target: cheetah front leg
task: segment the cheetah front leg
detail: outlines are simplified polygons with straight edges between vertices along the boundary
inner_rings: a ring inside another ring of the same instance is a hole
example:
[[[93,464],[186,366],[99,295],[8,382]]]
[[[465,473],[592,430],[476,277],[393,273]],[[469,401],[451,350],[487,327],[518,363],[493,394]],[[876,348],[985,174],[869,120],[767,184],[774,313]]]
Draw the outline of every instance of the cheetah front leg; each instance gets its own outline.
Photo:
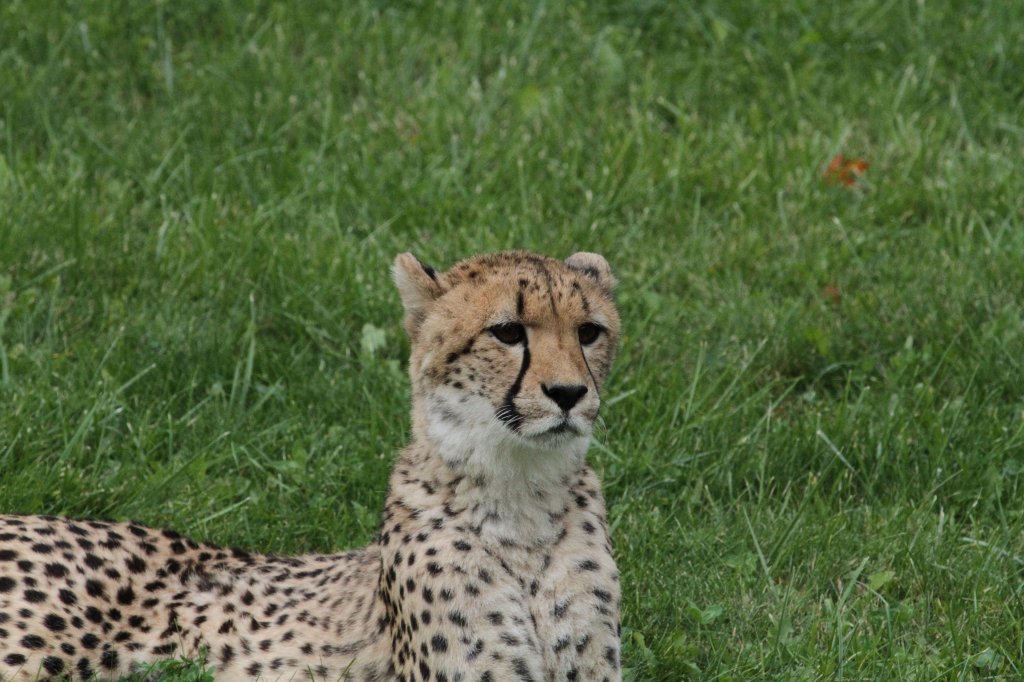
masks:
[[[621,679],[620,657],[619,592],[617,572],[612,568],[603,584],[581,587],[577,580],[567,579],[542,591],[543,600],[535,603],[536,619],[548,670],[556,671],[552,679],[560,681],[585,680],[617,682]]]
[[[541,643],[518,579],[503,564],[481,553],[468,551],[469,545],[461,540],[453,541],[434,536],[440,546],[454,546],[456,554],[438,551],[438,545],[432,542],[412,543],[389,552],[391,568],[385,571],[382,588],[389,619],[393,666],[400,680],[435,680],[439,682],[494,682],[513,680],[542,682],[548,680]]]
[[[494,682],[513,680],[542,682],[551,678],[545,674],[544,661],[528,607],[523,601],[520,590],[502,583],[489,567],[474,566],[436,561],[427,563],[427,573],[406,570],[397,573],[389,592],[399,600],[392,599],[392,655],[394,666],[401,680],[435,680],[439,682]]]
[[[620,581],[608,534],[603,501],[593,474],[588,471],[576,482],[574,508],[565,515],[565,532],[550,555],[550,563],[541,580],[539,593],[530,600],[548,670],[555,671],[554,680],[587,680],[616,682],[621,679],[620,658]]]

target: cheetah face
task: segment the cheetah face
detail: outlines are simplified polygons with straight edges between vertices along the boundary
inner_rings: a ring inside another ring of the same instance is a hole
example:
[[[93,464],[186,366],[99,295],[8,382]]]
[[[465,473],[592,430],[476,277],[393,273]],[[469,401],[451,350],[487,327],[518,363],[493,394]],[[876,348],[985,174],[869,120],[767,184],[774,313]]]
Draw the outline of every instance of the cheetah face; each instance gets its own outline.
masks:
[[[480,445],[525,450],[582,452],[586,448],[600,405],[600,389],[618,345],[619,321],[612,297],[613,277],[606,260],[597,254],[578,253],[563,262],[520,251],[472,258],[441,274],[405,253],[396,258],[394,273],[406,310],[405,324],[413,343],[410,367],[414,398],[414,426],[456,460]]]

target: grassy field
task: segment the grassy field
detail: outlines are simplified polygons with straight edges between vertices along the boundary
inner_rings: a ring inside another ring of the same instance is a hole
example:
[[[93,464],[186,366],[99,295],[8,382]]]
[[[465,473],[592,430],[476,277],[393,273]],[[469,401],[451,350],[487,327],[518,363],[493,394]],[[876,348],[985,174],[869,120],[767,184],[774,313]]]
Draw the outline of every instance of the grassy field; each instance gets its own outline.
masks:
[[[274,552],[320,551],[364,544],[374,535],[392,456],[407,438],[406,342],[388,269],[395,252],[410,249],[440,268],[475,252],[520,247],[562,257],[580,249],[603,252],[616,270],[626,335],[590,459],[604,478],[624,588],[624,660],[629,680],[1012,680],[1024,675],[1024,35],[1021,3],[893,0],[749,2],[494,3],[477,10],[458,2],[7,2],[0,3],[0,511],[133,518],[212,540]],[[846,183],[824,172],[837,153],[870,165]]]

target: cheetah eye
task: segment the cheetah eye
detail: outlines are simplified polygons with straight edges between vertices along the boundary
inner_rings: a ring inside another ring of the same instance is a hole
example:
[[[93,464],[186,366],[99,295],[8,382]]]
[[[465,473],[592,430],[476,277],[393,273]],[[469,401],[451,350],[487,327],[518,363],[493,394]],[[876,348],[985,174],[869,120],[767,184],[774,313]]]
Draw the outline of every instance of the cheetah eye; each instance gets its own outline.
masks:
[[[593,323],[583,323],[578,329],[578,336],[579,340],[582,345],[589,345],[595,342],[604,330],[601,326]]]
[[[489,330],[499,341],[507,345],[516,345],[524,341],[526,334],[524,326],[518,323],[505,323],[490,327]]]

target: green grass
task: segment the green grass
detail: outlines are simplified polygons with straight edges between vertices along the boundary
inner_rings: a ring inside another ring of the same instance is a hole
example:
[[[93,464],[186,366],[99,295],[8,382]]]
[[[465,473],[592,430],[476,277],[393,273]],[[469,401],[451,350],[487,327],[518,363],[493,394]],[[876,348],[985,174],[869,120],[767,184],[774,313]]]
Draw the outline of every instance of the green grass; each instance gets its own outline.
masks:
[[[407,438],[406,342],[388,269],[395,252],[410,249],[439,267],[476,252],[517,247],[563,256],[581,248],[606,253],[618,275],[625,336],[591,459],[604,479],[624,587],[624,660],[629,680],[1015,679],[1024,674],[1024,40],[1024,6],[1014,2],[749,2],[495,3],[479,11],[453,1],[392,3],[34,2],[0,3],[0,511],[131,518],[273,553],[328,550],[367,543],[375,530],[391,459]],[[854,188],[823,182],[822,171],[837,152],[871,163]],[[171,664],[167,674],[198,680],[203,670]]]

